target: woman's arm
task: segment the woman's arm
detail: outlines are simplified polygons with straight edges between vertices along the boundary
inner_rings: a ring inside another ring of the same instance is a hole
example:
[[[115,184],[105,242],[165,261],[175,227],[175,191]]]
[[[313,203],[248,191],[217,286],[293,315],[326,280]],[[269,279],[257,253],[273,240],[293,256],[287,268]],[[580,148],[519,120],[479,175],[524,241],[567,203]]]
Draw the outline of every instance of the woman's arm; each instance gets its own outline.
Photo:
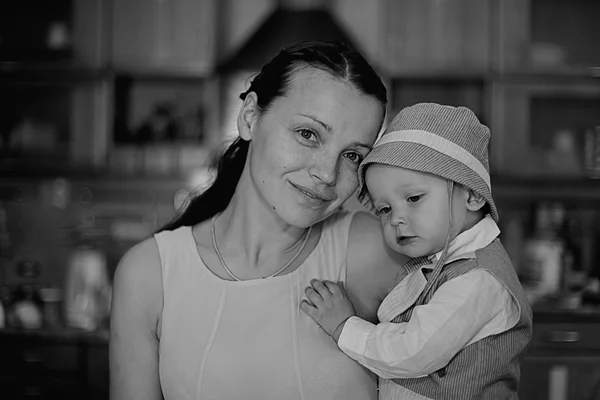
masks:
[[[155,240],[150,238],[129,250],[121,260],[115,273],[110,328],[110,396],[112,400],[129,400],[142,399],[147,400],[162,399],[158,370],[158,337],[157,332],[162,306],[162,283],[160,258]]]
[[[362,211],[355,214],[350,227],[347,256],[347,271],[346,288],[349,297],[353,303],[358,316],[373,323],[377,322],[377,310],[381,302],[390,291],[399,270],[408,258],[391,250],[385,243],[381,229],[380,223],[374,216]]]

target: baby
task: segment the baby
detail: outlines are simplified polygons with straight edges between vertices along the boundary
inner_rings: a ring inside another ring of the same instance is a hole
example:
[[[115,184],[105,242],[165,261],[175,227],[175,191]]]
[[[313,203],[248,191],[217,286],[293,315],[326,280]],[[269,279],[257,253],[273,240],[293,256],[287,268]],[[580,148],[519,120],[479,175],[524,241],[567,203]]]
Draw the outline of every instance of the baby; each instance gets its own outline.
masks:
[[[499,239],[498,213],[492,197],[488,160],[489,131],[468,108],[422,103],[404,109],[396,116],[359,168],[359,201],[380,219],[385,241],[391,249],[412,258],[399,272],[392,289],[378,309],[379,325],[358,318],[341,284],[313,280],[306,290],[307,299],[302,302],[301,309],[310,316],[335,340],[342,351],[380,377],[379,399],[517,399],[521,359],[531,338],[532,330],[532,313],[512,264]]]

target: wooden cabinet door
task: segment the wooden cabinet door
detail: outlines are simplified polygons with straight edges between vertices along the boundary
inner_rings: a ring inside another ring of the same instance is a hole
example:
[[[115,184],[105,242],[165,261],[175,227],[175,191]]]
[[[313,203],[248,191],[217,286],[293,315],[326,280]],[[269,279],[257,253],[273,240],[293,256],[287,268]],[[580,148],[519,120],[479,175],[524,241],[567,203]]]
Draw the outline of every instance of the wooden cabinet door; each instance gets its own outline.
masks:
[[[112,60],[115,67],[127,69],[158,70],[177,73],[203,74],[212,67],[214,60],[214,50],[216,5],[214,0],[120,0],[114,2],[112,14]]]
[[[494,36],[495,45],[494,58],[496,67],[501,70],[535,69],[550,70],[573,70],[585,73],[586,67],[596,67],[600,61],[600,54],[597,50],[600,37],[600,29],[598,29],[598,18],[600,18],[600,3],[596,1],[582,0],[561,1],[557,0],[503,0],[495,2],[493,14],[495,15]]]
[[[600,399],[600,358],[575,357],[556,358],[552,357],[544,358],[528,358],[521,364],[521,378],[519,396],[520,400],[595,400]]]
[[[430,0],[384,0],[382,10],[383,29],[382,34],[382,66],[396,73],[407,71],[439,70],[451,73],[455,70],[465,69],[478,71],[488,69],[490,58],[490,8],[491,0],[454,0],[450,1]]]
[[[495,173],[517,176],[538,176],[551,174],[551,170],[547,168],[545,157],[552,148],[553,137],[559,129],[573,129],[583,163],[583,128],[596,126],[600,121],[597,111],[600,100],[600,85],[592,79],[570,79],[566,77],[559,81],[539,77],[527,80],[527,76],[516,75],[507,77],[494,83],[492,89],[492,100],[491,125],[492,137],[490,158]]]
[[[87,379],[87,391],[86,395],[88,400],[105,400],[109,398],[109,352],[108,345],[103,343],[104,344],[89,344],[86,349],[87,353],[87,363],[86,367]]]

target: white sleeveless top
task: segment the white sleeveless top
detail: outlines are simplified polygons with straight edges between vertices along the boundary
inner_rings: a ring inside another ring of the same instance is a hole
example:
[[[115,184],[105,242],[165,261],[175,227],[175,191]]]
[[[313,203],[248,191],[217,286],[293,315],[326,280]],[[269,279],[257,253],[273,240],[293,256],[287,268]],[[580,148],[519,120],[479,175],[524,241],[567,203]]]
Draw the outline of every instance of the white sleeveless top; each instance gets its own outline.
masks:
[[[202,262],[189,226],[155,235],[161,259],[164,302],[159,351],[159,366],[160,380],[165,400],[197,399],[208,400],[296,400],[355,400],[376,399],[376,377],[340,351],[334,341],[309,317],[299,309],[300,301],[305,298],[304,290],[312,278],[342,281],[346,280],[346,254],[349,226],[354,213],[342,211],[324,221],[320,242],[300,267],[291,273],[273,278],[244,281],[226,281],[213,274]]]

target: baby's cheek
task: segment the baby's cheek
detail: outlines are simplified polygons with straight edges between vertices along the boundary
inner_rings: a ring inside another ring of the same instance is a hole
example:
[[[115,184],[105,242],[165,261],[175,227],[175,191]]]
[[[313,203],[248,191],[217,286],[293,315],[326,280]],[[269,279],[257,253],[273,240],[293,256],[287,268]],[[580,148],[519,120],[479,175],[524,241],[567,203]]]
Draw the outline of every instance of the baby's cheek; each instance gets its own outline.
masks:
[[[384,238],[387,245],[394,250],[397,251],[396,248],[397,243],[396,240],[396,236],[395,231],[394,231],[388,227],[387,227],[385,228],[384,229]]]

